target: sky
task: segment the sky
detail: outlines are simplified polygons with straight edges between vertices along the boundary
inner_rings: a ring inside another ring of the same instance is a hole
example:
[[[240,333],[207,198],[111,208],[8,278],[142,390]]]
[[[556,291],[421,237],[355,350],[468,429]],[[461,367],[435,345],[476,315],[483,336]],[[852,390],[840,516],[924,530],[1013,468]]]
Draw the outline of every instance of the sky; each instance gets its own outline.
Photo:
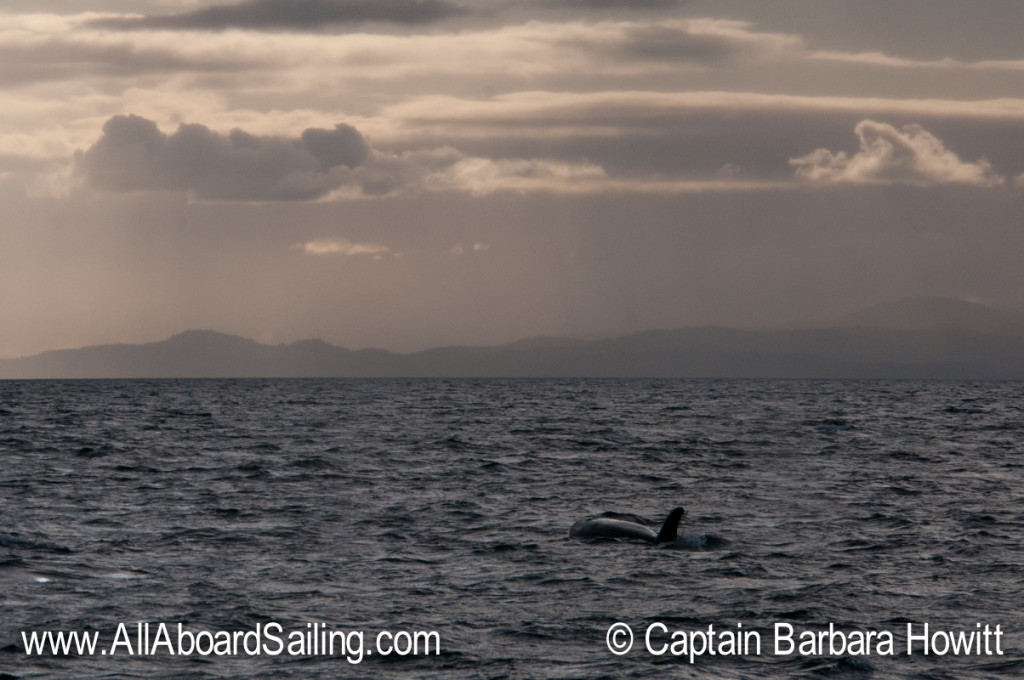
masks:
[[[538,336],[607,337],[651,329],[713,324],[743,327],[810,325],[840,317],[865,306],[920,295],[941,295],[1024,311],[1024,4],[1016,0],[394,0],[0,0],[0,358],[59,348],[158,341],[188,329],[211,329],[274,344],[315,337],[348,348],[376,347],[405,352],[443,345],[487,345]]]

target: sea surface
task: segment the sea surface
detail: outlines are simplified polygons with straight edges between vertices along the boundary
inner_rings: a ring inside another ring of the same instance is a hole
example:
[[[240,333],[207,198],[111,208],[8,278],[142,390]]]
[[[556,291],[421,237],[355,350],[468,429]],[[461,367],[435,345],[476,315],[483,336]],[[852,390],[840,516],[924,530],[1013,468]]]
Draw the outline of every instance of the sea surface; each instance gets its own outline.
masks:
[[[188,380],[0,382],[0,672],[4,678],[929,678],[1024,677],[1024,386],[1014,382],[612,380]],[[331,656],[309,647],[249,653],[171,654],[170,644],[146,650],[137,622],[149,623],[150,643],[163,623],[175,645],[179,628],[201,640],[277,630],[284,646],[321,624],[351,645]],[[627,540],[584,541],[567,537],[574,520],[613,512],[656,529],[677,504],[686,507],[681,541],[661,547]],[[822,649],[776,655],[775,625],[788,624],[794,632],[891,633],[893,650],[830,654],[825,636]],[[907,654],[907,629],[991,633],[988,653]],[[690,656],[667,648],[675,631],[684,637],[709,630],[755,632],[761,648]],[[23,633],[91,631],[100,643],[93,653],[28,655]],[[440,653],[385,655],[373,646],[379,632],[436,632]],[[609,651],[606,634],[617,621],[630,627],[635,645],[621,657]],[[653,623],[653,650],[647,651],[644,634]]]

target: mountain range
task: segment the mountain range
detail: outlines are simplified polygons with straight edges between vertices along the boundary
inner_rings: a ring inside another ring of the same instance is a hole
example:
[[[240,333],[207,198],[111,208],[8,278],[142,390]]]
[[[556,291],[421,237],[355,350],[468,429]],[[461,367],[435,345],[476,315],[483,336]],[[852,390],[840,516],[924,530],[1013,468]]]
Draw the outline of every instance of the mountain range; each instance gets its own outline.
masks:
[[[812,328],[747,330],[721,327],[696,327],[649,331],[605,340],[535,338],[497,346],[449,346],[405,354],[376,349],[348,350],[314,339],[273,346],[213,331],[187,331],[160,342],[134,345],[107,345],[51,351],[28,357],[0,360],[0,379],[326,377],[679,377],[702,378],[857,378],[1024,379],[1024,318],[968,301],[929,297],[879,305]]]

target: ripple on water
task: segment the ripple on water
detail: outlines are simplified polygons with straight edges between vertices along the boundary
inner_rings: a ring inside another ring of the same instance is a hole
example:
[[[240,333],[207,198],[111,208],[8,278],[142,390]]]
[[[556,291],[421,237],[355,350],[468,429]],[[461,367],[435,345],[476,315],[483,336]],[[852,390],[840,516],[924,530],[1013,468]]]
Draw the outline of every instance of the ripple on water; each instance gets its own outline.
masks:
[[[838,677],[1012,677],[1024,667],[1017,647],[1004,658],[740,657],[689,662],[635,653],[614,659],[604,648],[604,634],[614,621],[628,622],[637,634],[656,619],[682,631],[743,626],[769,633],[778,620],[806,628],[885,629],[925,620],[966,627],[979,620],[1024,631],[1021,491],[1014,482],[1024,444],[1018,440],[1024,393],[1016,383],[785,381],[523,380],[264,381],[0,382],[0,426],[5,502],[0,508],[0,571],[5,615],[0,631],[5,666],[20,677],[328,677],[353,672],[366,677],[652,677],[667,671],[709,678]],[[127,659],[24,656],[17,630],[92,628],[112,632],[118,621],[184,622],[210,630],[248,630],[274,620],[291,629],[319,620],[347,630],[405,627],[440,631],[443,653],[427,658],[366,659],[357,669],[342,659]],[[592,543],[565,537],[574,518],[604,514],[654,526],[676,504],[688,508],[681,543],[665,549],[624,541]]]

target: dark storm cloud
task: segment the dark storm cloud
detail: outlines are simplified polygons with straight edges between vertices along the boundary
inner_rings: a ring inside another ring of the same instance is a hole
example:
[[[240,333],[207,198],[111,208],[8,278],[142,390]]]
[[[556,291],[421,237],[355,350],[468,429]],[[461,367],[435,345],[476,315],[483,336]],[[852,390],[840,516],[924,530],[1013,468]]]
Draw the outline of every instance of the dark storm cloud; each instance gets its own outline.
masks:
[[[77,169],[94,188],[120,192],[155,190],[183,191],[201,199],[255,201],[310,200],[321,197],[351,180],[349,170],[367,162],[371,149],[359,132],[351,126],[340,124],[333,129],[307,129],[299,139],[255,136],[237,129],[224,136],[202,125],[182,125],[175,133],[168,135],[160,131],[154,122],[138,116],[114,116],[105,124],[101,138],[77,158]]]
[[[407,25],[420,25],[429,24],[467,12],[463,7],[443,0],[249,0],[235,5],[216,5],[190,12],[168,15],[156,15],[137,18],[102,19],[94,23],[103,27],[129,29],[220,30],[232,28],[264,30],[311,30],[338,24],[358,24],[368,22],[383,22]]]

